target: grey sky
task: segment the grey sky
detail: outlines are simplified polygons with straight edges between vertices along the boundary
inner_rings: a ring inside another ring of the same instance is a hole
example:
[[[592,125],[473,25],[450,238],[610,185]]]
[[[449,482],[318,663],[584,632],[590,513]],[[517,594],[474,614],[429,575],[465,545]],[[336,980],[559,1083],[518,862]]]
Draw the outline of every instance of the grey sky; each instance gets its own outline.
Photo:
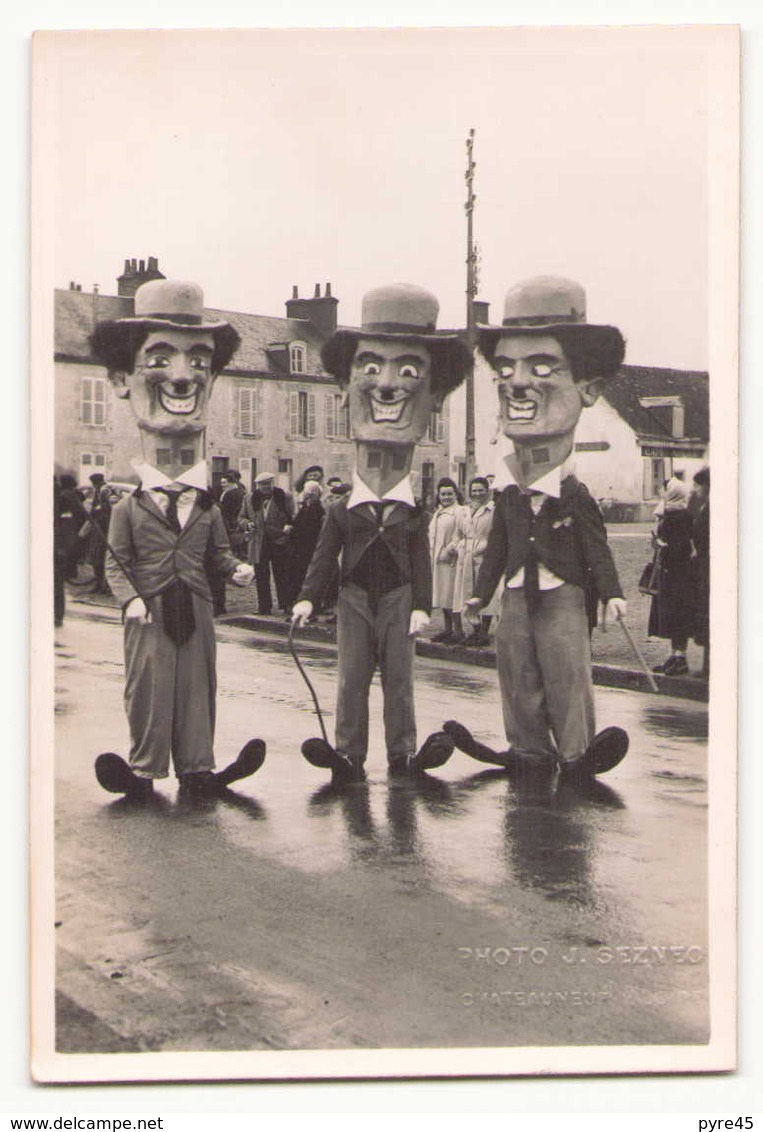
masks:
[[[482,252],[480,297],[491,301],[491,321],[499,321],[505,289],[521,277],[550,272],[578,277],[588,289],[590,319],[618,324],[627,336],[632,362],[703,368],[707,365],[707,77],[705,56],[673,30],[654,31],[442,29],[437,31],[111,32],[59,36],[53,47],[57,122],[54,132],[55,284],[76,282],[112,293],[125,257],[158,256],[165,274],[200,281],[212,306],[278,315],[295,282],[303,295],[330,280],[344,323],[358,322],[362,291],[383,282],[406,280],[430,287],[441,300],[440,325],[464,324],[465,195],[465,137],[476,128],[476,234]]]

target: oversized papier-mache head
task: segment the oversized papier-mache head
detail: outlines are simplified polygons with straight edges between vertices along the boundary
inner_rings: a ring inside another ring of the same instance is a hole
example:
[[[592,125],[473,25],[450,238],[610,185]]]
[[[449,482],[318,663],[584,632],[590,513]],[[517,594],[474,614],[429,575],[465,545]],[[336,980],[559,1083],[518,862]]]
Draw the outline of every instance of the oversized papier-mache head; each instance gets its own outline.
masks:
[[[585,290],[578,282],[554,276],[538,276],[515,285],[506,295],[502,326],[480,328],[478,343],[480,351],[494,370],[500,410],[501,430],[517,445],[527,445],[555,440],[572,435],[583,408],[594,403],[606,383],[616,375],[624,358],[625,344],[622,334],[616,327],[587,322]]]
[[[324,366],[338,380],[349,405],[351,435],[355,440],[379,445],[412,446],[423,437],[428,427],[432,411],[440,407],[445,397],[462,382],[471,363],[470,351],[458,334],[437,332],[438,301],[430,292],[409,284],[395,284],[370,290],[363,298],[361,329],[338,329],[324,345],[321,355]]]
[[[89,340],[94,356],[105,365],[118,395],[128,398],[139,427],[143,432],[181,438],[205,430],[208,403],[216,376],[229,362],[240,342],[239,334],[228,322],[205,322],[203,291],[196,283],[168,280],[155,280],[143,284],[134,295],[134,316],[99,322]]]

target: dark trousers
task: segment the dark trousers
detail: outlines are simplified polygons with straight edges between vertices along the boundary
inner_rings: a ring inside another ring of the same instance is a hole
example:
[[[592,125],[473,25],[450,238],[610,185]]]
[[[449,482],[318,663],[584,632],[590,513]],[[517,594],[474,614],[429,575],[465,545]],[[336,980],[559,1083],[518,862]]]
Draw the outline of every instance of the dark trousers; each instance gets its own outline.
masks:
[[[288,609],[289,598],[288,553],[287,544],[274,544],[265,536],[261,549],[259,561],[255,567],[255,579],[257,592],[258,612],[264,614],[270,614],[272,610],[271,583],[270,584],[271,568],[274,580],[279,608],[283,610]]]
[[[65,577],[66,565],[64,553],[56,551],[54,557],[54,620],[56,625],[62,624],[64,619],[65,611]]]

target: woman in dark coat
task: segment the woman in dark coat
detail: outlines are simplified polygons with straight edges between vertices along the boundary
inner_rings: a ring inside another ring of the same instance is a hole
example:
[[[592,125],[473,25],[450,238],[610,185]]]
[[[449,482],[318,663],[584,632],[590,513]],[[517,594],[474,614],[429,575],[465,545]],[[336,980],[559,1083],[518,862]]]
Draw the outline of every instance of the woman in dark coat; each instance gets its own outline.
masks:
[[[654,513],[658,520],[652,540],[660,550],[659,592],[652,600],[648,630],[649,636],[670,639],[672,653],[664,663],[655,667],[654,671],[669,675],[683,675],[689,673],[686,655],[688,639],[693,634],[695,621],[695,603],[692,564],[692,517],[687,508],[687,489],[681,481],[673,479],[668,482],[665,497]]]
[[[696,608],[696,615],[693,636],[696,643],[704,649],[702,675],[709,676],[709,646],[710,552],[709,542],[710,512],[709,502],[710,482],[710,468],[702,468],[694,477],[694,501],[692,539],[695,553],[692,562],[694,569]]]
[[[286,601],[289,611],[295,602],[300,591],[318,540],[325,513],[321,501],[321,484],[316,480],[309,480],[304,483],[302,501],[293,520],[287,546],[288,562]]]

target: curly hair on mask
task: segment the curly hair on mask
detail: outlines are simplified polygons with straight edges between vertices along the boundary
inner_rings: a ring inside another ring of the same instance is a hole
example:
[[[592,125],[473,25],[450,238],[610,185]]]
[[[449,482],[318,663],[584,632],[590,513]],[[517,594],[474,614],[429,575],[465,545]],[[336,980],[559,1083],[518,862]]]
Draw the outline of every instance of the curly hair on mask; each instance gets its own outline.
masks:
[[[432,363],[431,368],[432,376],[431,389],[434,394],[444,396],[451,392],[461,384],[472,362],[472,355],[463,339],[452,337],[445,339],[427,338],[424,343],[429,351]],[[360,334],[341,333],[333,336],[321,349],[321,359],[326,370],[336,378],[341,388],[349,383],[351,367]],[[364,336],[373,338],[373,333]]]
[[[106,320],[98,324],[88,340],[94,357],[101,362],[111,372],[133,373],[136,356],[154,327],[139,322],[133,323],[117,320]],[[214,346],[210,369],[213,375],[218,374],[230,361],[240,343],[240,336],[232,326],[227,325],[213,330]],[[203,324],[196,329],[204,331]],[[182,328],[191,330],[195,327]]]
[[[501,337],[527,336],[532,337],[551,337],[559,343],[568,361],[575,382],[589,381],[598,378],[604,381],[609,381],[616,376],[624,360],[626,341],[617,327],[583,324],[546,328],[542,327],[517,330],[507,328],[502,336],[494,331],[480,333],[478,341],[479,350],[489,365],[494,368],[495,352]]]

